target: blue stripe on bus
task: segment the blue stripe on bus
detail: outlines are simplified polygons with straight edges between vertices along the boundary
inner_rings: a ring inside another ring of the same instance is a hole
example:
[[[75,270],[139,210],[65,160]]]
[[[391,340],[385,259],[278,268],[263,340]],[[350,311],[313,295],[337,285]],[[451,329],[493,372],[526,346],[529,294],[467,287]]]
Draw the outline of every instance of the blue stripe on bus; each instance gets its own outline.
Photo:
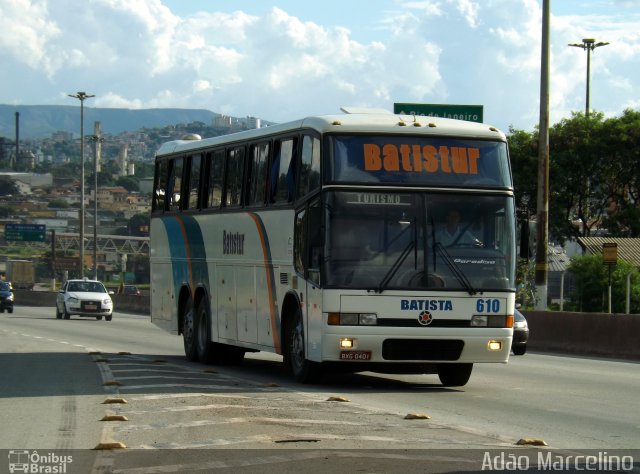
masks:
[[[161,219],[168,235],[169,247],[174,285],[174,294],[178,296],[182,284],[188,284],[193,296],[194,282],[204,284],[205,288],[209,288],[209,280],[208,267],[206,261],[206,251],[202,231],[197,221],[192,216],[174,216]],[[176,305],[179,299],[176,298]]]

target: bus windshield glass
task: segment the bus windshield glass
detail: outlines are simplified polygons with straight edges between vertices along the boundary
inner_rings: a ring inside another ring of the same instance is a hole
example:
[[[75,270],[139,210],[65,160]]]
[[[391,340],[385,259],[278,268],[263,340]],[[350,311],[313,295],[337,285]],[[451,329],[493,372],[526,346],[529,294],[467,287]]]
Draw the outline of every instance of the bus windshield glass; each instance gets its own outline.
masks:
[[[327,167],[328,181],[333,183],[388,184],[414,186],[432,185],[458,187],[472,186],[490,188],[511,188],[511,182],[506,143],[499,141],[478,140],[442,137],[395,135],[376,136],[368,135],[342,136],[333,136],[333,155]]]
[[[382,292],[389,289],[462,290],[473,294],[482,290],[515,290],[515,229],[513,219],[513,198],[509,196],[416,192],[329,191],[325,195],[325,211],[326,233],[324,255],[324,283],[327,287],[367,289]]]

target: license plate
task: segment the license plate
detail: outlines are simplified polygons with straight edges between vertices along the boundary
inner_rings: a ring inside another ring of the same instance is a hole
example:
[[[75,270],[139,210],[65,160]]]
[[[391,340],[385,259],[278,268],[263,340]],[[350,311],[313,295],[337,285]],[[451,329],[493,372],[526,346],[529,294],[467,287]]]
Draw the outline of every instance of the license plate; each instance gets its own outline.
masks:
[[[366,361],[371,360],[372,351],[340,351],[340,360]]]
[[[89,304],[85,305],[85,310],[97,310],[97,306],[93,304]]]

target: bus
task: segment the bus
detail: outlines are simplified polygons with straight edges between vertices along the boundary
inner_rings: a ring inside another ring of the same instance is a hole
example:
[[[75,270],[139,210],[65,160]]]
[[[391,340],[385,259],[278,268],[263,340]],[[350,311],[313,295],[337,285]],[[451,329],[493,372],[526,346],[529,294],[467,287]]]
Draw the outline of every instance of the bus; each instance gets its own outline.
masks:
[[[151,322],[182,337],[187,359],[207,363],[238,363],[247,352],[268,351],[279,354],[296,381],[309,384],[330,371],[365,371],[436,374],[444,386],[464,386],[468,381],[475,363],[508,363],[513,331],[516,256],[514,195],[505,134],[490,125],[446,119],[379,113],[349,113],[308,117],[297,121],[205,139],[190,136],[163,144],[156,154],[150,232]]]

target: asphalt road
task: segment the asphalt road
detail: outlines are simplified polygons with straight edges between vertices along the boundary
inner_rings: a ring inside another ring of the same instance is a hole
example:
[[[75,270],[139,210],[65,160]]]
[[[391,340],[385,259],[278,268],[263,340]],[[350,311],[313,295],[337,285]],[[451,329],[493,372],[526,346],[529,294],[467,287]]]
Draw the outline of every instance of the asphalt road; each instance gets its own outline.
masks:
[[[307,472],[324,472],[331,466],[326,464],[348,458],[351,473],[356,466],[370,472],[391,472],[401,458],[408,473],[437,461],[444,471],[481,467],[476,458],[488,450],[512,450],[520,438],[544,439],[552,449],[605,450],[640,448],[640,381],[637,363],[533,354],[512,358],[508,365],[477,365],[468,385],[459,389],[441,388],[436,375],[398,376],[363,374],[328,376],[320,385],[308,386],[293,383],[281,367],[278,355],[250,354],[240,366],[206,366],[184,360],[181,339],[156,329],[145,316],[116,313],[112,322],[73,317],[69,320],[55,320],[53,308],[17,307],[13,314],[0,314],[0,411],[2,418],[0,449],[90,449],[112,443],[123,443],[128,455],[143,456],[131,465],[172,465],[175,472],[231,469],[235,472],[277,472],[282,463],[305,464]],[[104,466],[114,466],[113,450],[87,460],[94,472],[107,472]],[[106,415],[126,416],[127,421],[99,421]],[[102,404],[108,398],[125,398],[127,404]],[[259,449],[248,459],[246,450]],[[149,458],[148,449],[160,450]],[[212,448],[219,457],[211,459]]]

